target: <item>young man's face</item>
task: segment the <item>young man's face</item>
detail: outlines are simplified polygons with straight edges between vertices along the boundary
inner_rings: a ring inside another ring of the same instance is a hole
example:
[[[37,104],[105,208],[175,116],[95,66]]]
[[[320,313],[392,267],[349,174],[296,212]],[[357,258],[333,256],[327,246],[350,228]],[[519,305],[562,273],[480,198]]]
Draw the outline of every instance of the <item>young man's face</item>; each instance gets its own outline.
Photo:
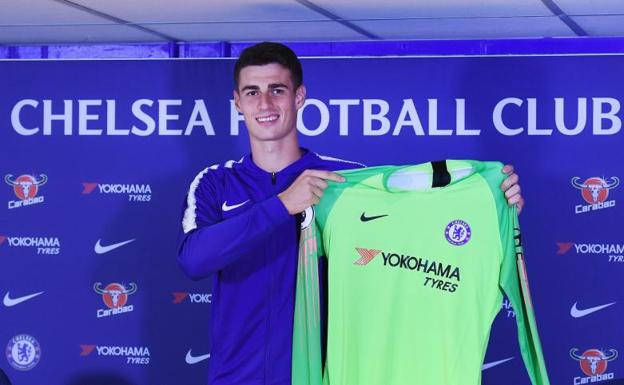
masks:
[[[291,138],[296,135],[297,112],[303,105],[305,98],[305,89],[303,85],[294,90],[290,71],[276,62],[267,65],[255,66],[248,66],[241,69],[239,76],[238,89],[234,91],[234,97],[237,110],[244,115],[251,142],[279,141],[285,138]]]

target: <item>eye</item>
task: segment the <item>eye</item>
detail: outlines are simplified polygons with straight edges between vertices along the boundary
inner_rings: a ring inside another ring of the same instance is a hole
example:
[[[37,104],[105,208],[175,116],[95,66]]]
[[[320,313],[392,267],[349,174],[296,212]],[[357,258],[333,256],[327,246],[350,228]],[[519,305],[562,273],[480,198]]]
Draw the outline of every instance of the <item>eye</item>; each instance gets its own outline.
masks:
[[[285,90],[281,88],[276,88],[272,89],[272,94],[275,95],[280,95],[285,93]]]
[[[255,96],[259,93],[258,92],[257,90],[251,90],[247,91],[245,95],[248,96]]]

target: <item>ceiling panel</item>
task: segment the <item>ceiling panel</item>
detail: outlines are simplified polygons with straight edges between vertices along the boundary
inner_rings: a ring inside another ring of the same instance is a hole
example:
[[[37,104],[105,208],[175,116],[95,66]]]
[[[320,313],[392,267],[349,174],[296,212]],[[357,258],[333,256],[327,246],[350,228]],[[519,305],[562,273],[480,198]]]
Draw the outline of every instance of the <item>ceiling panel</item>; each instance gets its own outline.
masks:
[[[329,18],[326,13],[314,11],[295,0],[186,0],[173,3],[169,0],[71,0],[82,6],[92,8],[95,12],[70,6],[60,0],[0,0],[0,44],[92,43],[97,42],[115,43],[177,40],[193,42],[202,41],[256,41],[260,40],[323,41],[368,40],[367,36]],[[539,37],[563,37],[574,36],[573,32],[559,19],[551,14],[541,0],[441,0],[435,1],[385,0],[380,4],[378,0],[308,0],[316,5],[383,39],[453,39]],[[591,36],[624,36],[624,0],[553,0]],[[97,12],[144,26],[153,33],[117,23],[112,19]]]
[[[371,21],[354,23],[365,29],[386,39],[439,39],[504,38],[570,36],[575,35],[558,17],[537,17],[535,18],[495,18],[463,19],[421,19],[397,21]]]
[[[97,0],[72,0],[77,3],[99,11],[107,13],[120,18],[135,22],[145,23],[156,22],[170,22],[177,23],[181,22],[268,21],[318,20],[326,18],[293,0],[232,0],[222,1],[186,0],[177,2],[157,0],[109,0],[105,1]]]
[[[12,27],[0,26],[0,44],[40,44],[63,43],[89,43],[112,42],[151,42],[162,41],[158,37],[135,29],[127,26],[119,25],[92,25],[90,26],[40,26]]]
[[[572,19],[587,32],[591,36],[624,36],[624,15],[619,16],[576,16]]]
[[[346,19],[396,18],[413,17],[459,17],[514,16],[548,16],[553,15],[540,0],[454,0],[432,1],[386,0],[381,3],[377,0],[354,0],[346,1],[324,0],[311,0],[316,4]]]
[[[144,25],[148,28],[167,34],[175,34],[180,39],[187,41],[255,41],[268,40],[291,41],[348,40],[360,40],[366,37],[346,27],[339,23],[331,21],[324,22],[303,22],[257,23],[191,24],[180,25],[170,24],[156,24]]]
[[[67,6],[52,0],[0,0],[0,25],[42,24],[93,23],[101,23],[106,21],[101,18],[93,15]]]
[[[611,14],[624,14],[624,1],[620,0],[554,0],[564,12],[570,15],[588,15]]]

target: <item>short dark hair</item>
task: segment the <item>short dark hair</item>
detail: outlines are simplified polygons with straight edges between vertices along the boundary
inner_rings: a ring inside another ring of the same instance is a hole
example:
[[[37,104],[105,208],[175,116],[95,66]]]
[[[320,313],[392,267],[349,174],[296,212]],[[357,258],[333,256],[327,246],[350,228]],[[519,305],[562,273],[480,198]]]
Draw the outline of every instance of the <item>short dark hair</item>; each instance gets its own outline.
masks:
[[[234,85],[237,90],[238,86],[240,71],[245,67],[255,65],[265,65],[273,63],[277,63],[290,71],[291,75],[291,79],[295,90],[303,83],[303,75],[301,63],[296,55],[290,48],[283,44],[272,42],[262,42],[244,49],[236,62],[234,69]]]

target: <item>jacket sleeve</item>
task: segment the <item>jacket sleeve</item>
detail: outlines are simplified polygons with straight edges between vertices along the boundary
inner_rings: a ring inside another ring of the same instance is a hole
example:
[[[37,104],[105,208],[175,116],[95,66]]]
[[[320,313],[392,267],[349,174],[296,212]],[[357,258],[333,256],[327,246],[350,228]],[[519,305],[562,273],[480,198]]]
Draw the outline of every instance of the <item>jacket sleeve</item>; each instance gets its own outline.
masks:
[[[263,201],[257,202],[248,202],[246,210],[235,216],[227,219],[223,219],[220,205],[219,188],[219,183],[212,170],[206,169],[199,174],[192,183],[187,197],[183,206],[182,227],[178,244],[178,262],[186,275],[194,279],[203,278],[224,268],[240,257],[252,251],[270,237],[279,224],[289,220],[290,214],[277,196],[273,196]]]

